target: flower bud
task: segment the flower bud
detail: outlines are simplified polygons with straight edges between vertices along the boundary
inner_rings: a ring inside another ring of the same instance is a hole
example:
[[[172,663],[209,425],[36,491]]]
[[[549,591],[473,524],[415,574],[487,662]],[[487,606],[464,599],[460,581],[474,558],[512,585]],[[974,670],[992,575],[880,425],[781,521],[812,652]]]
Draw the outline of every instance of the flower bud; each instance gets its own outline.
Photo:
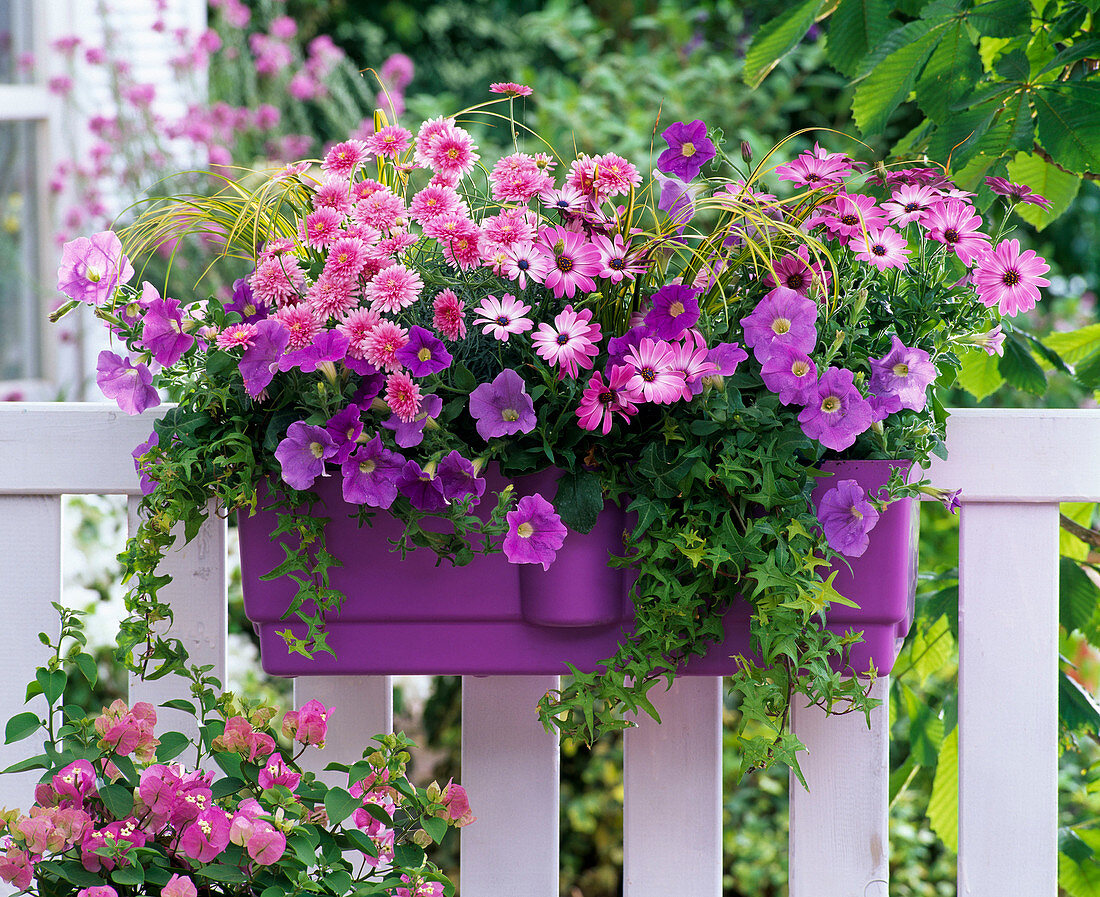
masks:
[[[418,846],[422,848],[426,848],[433,843],[433,840],[429,834],[423,829],[419,829],[413,834],[412,838],[413,842]]]
[[[740,146],[740,151],[741,157],[746,165],[751,164],[752,158],[752,150],[747,140],[742,140]]]

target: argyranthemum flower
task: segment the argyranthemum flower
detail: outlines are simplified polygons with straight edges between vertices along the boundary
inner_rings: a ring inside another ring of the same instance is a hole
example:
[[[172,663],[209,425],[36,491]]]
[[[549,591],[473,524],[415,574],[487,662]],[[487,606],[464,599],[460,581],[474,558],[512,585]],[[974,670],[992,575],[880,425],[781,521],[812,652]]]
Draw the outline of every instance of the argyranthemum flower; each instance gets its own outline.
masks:
[[[401,371],[396,371],[387,376],[385,398],[386,403],[400,420],[407,423],[415,419],[420,409],[422,397],[418,386],[408,375]]]
[[[978,298],[986,306],[996,305],[1001,315],[1012,316],[1020,312],[1032,309],[1040,298],[1039,287],[1049,285],[1049,281],[1041,276],[1050,269],[1045,260],[1030,249],[1020,252],[1018,239],[1009,239],[1001,242],[997,247],[980,258],[973,272],[973,281]]]
[[[854,258],[868,262],[881,271],[892,268],[903,268],[910,253],[907,242],[904,237],[888,226],[880,231],[854,236],[850,245],[855,250]]]
[[[684,374],[673,366],[674,359],[672,347],[665,341],[643,338],[638,346],[632,346],[627,351],[625,359],[635,369],[628,385],[639,393],[645,401],[661,404],[669,404],[681,397],[685,384]]]
[[[716,151],[714,144],[707,136],[707,128],[703,120],[695,120],[690,123],[674,123],[661,134],[669,147],[659,156],[657,166],[660,171],[674,175],[686,182],[693,180],[700,172],[704,164],[714,158]]]
[[[839,481],[838,485],[824,494],[817,508],[817,516],[822,525],[827,542],[832,549],[848,557],[861,557],[869,545],[869,533],[878,522],[879,514],[875,507],[867,500],[865,492],[855,479]]]
[[[464,318],[464,304],[451,289],[447,288],[437,294],[433,302],[433,325],[442,334],[444,338],[452,341],[465,338],[467,330]]]
[[[311,248],[319,249],[333,245],[337,240],[343,236],[342,227],[345,218],[344,214],[332,208],[323,207],[308,214],[299,224],[299,234],[303,243]]]
[[[604,436],[608,434],[612,426],[615,414],[619,414],[628,423],[631,416],[637,412],[636,402],[643,400],[638,391],[630,387],[629,383],[635,372],[631,365],[612,365],[607,382],[600,371],[593,372],[585,389],[578,407],[575,412],[580,428],[587,430],[600,429]]]
[[[388,125],[369,137],[365,142],[367,149],[376,156],[397,159],[407,148],[412,135],[410,131],[398,125]]]
[[[523,97],[531,95],[533,91],[531,87],[513,82],[495,82],[490,84],[489,90],[493,93],[501,94],[511,97]]]
[[[891,336],[891,349],[880,359],[869,359],[872,374],[868,385],[869,391],[878,396],[897,396],[901,407],[919,411],[925,408],[927,388],[936,378],[938,373],[927,352],[918,348],[907,348],[895,334]]]
[[[363,341],[363,358],[380,370],[395,371],[402,365],[396,358],[396,353],[408,340],[407,332],[398,325],[388,320],[382,319],[368,334]]]
[[[562,546],[568,531],[551,504],[539,494],[522,497],[514,510],[507,513],[508,532],[503,541],[503,552],[510,563],[539,563],[546,570],[554,560],[557,552]]]
[[[528,332],[533,326],[533,320],[524,316],[532,310],[530,306],[520,302],[511,294],[505,294],[499,299],[492,295],[486,296],[476,310],[475,325],[482,325],[483,333],[492,336],[501,341],[507,342],[511,334]]]
[[[574,313],[572,305],[567,305],[555,318],[553,324],[541,323],[532,338],[537,354],[551,364],[559,366],[559,378],[569,377],[577,378],[579,368],[590,369],[593,363],[592,358],[599,352],[595,345],[601,339],[601,328],[599,324],[591,324],[592,312],[589,308]]]
[[[549,269],[543,282],[548,289],[552,290],[556,298],[567,296],[572,299],[578,289],[586,293],[596,290],[594,278],[601,269],[599,250],[585,240],[584,235],[558,226],[544,228],[540,233],[536,246],[542,255]]]
[[[517,372],[511,369],[505,369],[490,383],[482,383],[470,393],[469,406],[470,415],[475,418],[477,431],[486,441],[493,437],[529,432],[538,424],[531,397],[526,393],[524,381]]]
[[[362,141],[354,139],[338,143],[329,150],[322,164],[322,169],[344,178],[349,178],[356,168],[368,158],[367,145]]]

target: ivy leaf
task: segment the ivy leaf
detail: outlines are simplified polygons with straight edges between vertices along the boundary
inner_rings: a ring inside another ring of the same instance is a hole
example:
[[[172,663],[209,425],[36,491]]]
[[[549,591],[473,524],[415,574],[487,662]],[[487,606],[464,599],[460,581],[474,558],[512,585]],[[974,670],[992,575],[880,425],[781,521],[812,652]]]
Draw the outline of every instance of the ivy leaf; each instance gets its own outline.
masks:
[[[957,383],[979,401],[989,396],[1002,386],[1005,380],[999,370],[997,356],[991,356],[980,348],[973,348],[960,353],[961,367],[957,375]]]
[[[831,65],[846,76],[853,77],[868,54],[891,29],[890,6],[887,0],[842,0],[830,18],[827,45],[827,56]]]
[[[746,53],[744,64],[744,80],[749,87],[756,88],[782,59],[798,45],[814,23],[825,0],[804,0],[785,14],[778,16],[761,27],[753,39]]]
[[[1029,348],[1014,334],[1007,337],[1004,344],[1004,355],[1000,358],[998,369],[1001,375],[1014,387],[1040,396],[1045,393],[1047,385],[1045,373],[1031,354]]]
[[[598,475],[590,471],[580,470],[563,474],[558,481],[558,488],[553,503],[555,509],[569,528],[584,534],[590,533],[595,524],[598,516],[604,505],[604,500]]]
[[[1049,200],[1052,205],[1049,211],[1037,205],[1020,203],[1015,206],[1015,212],[1023,219],[1040,231],[1064,213],[1078,194],[1081,184],[1081,179],[1047,162],[1041,156],[1020,152],[1008,163],[1008,178],[1014,183],[1027,185],[1034,192]]]
[[[950,851],[957,852],[958,848],[958,728],[956,727],[944,738],[939,751],[932,791],[928,806],[927,815],[932,829]]]

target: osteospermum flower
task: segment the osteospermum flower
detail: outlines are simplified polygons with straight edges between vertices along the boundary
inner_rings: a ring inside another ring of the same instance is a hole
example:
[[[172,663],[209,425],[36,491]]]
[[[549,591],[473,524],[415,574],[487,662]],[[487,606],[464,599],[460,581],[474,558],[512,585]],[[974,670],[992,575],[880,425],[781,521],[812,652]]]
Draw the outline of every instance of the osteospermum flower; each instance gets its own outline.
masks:
[[[879,521],[879,511],[866,499],[866,493],[856,480],[849,479],[838,482],[837,486],[823,495],[817,509],[817,516],[822,525],[827,542],[833,550],[850,557],[861,557],[869,545],[869,533]]]
[[[1007,197],[1014,202],[1020,202],[1037,205],[1049,211],[1052,205],[1051,201],[1040,195],[1032,192],[1029,186],[1013,184],[1002,177],[985,177],[985,184],[996,194]]]
[[[904,237],[888,226],[880,231],[854,237],[850,245],[855,249],[854,258],[868,262],[881,271],[892,268],[903,268],[910,253],[907,242]]]
[[[811,262],[808,249],[804,244],[799,246],[796,253],[784,255],[772,262],[776,277],[773,278],[770,271],[766,273],[764,280],[766,286],[771,287],[778,285],[808,297],[815,283],[823,293],[828,291],[832,276],[825,263],[820,261]]]
[[[660,171],[674,175],[686,183],[698,176],[704,164],[715,157],[716,149],[713,143],[707,136],[707,125],[701,120],[695,120],[690,123],[674,123],[661,134],[669,146],[658,158],[657,166]]]
[[[500,94],[511,97],[521,97],[530,96],[533,92],[531,87],[513,82],[493,82],[489,88],[490,92]]]
[[[447,288],[438,293],[433,302],[433,325],[442,334],[444,338],[452,341],[465,338],[467,332],[464,311],[465,305],[451,289]]]
[[[685,384],[684,374],[675,368],[672,348],[666,341],[643,338],[638,346],[632,346],[627,350],[626,360],[634,369],[634,373],[628,382],[628,386],[640,394],[645,401],[661,404],[667,404],[675,401],[682,396]]]
[[[575,313],[571,305],[567,305],[554,319],[553,325],[541,323],[532,339],[537,354],[551,364],[559,366],[559,378],[570,377],[576,379],[579,368],[591,369],[593,363],[592,359],[598,352],[596,345],[601,336],[601,325],[591,323],[592,311],[587,308]]]
[[[860,194],[842,194],[834,200],[832,211],[815,217],[814,221],[820,221],[832,236],[840,238],[857,238],[869,232],[877,230],[887,224],[887,218],[883,210],[877,207],[873,198]]]
[[[637,412],[637,402],[642,400],[641,394],[629,385],[635,371],[631,365],[612,365],[607,382],[600,371],[593,372],[584,391],[579,405],[575,412],[580,428],[587,430],[600,429],[605,436],[609,433],[617,413],[625,421],[629,422],[631,416]]]
[[[895,334],[891,336],[891,349],[880,359],[869,359],[872,374],[867,388],[871,393],[881,396],[897,396],[902,407],[918,411],[923,410],[926,404],[927,388],[936,378],[938,374],[935,366],[931,363],[929,353],[920,348],[907,348]]]
[[[558,189],[550,190],[543,193],[540,197],[544,207],[555,210],[563,214],[577,214],[586,206],[586,200],[584,194],[571,185],[566,185]]]
[[[504,342],[513,334],[526,332],[532,329],[534,321],[524,316],[531,311],[531,307],[518,301],[512,294],[505,294],[499,299],[491,295],[483,299],[476,310],[475,324],[482,326],[483,333]]]
[[[415,303],[424,287],[418,273],[397,262],[383,269],[373,278],[364,291],[364,298],[370,302],[372,308],[383,313],[392,313]]]
[[[646,266],[630,256],[630,246],[625,243],[622,235],[616,232],[613,239],[601,234],[593,235],[592,242],[599,252],[600,270],[596,276],[608,279],[617,284],[624,279],[633,280],[637,274],[642,273],[646,270]]]
[[[548,267],[548,271],[543,282],[548,289],[552,290],[556,298],[567,296],[572,299],[579,289],[586,293],[596,290],[594,278],[601,268],[599,250],[585,240],[584,235],[557,226],[542,229],[536,244]]]
[[[504,253],[504,260],[501,266],[501,274],[516,282],[521,289],[526,289],[528,276],[536,283],[542,283],[549,270],[549,263],[533,241],[527,241],[505,248]]]
[[[891,199],[880,204],[892,223],[901,227],[913,222],[919,222],[930,208],[940,199],[940,194],[934,189],[924,184],[902,184],[892,191]]]
[[[801,154],[791,163],[775,167],[775,173],[778,178],[792,183],[796,186],[814,188],[824,186],[840,184],[845,176],[855,170],[857,164],[843,154],[828,152],[815,143],[814,149]]]
[[[1041,275],[1050,270],[1045,260],[1030,249],[1020,252],[1018,240],[1010,239],[1001,242],[996,248],[982,256],[974,270],[973,280],[978,299],[986,306],[996,305],[1001,315],[1010,316],[1032,309],[1040,298],[1039,287],[1049,285],[1049,281]]]
[[[386,403],[400,420],[407,423],[412,421],[419,412],[422,399],[419,387],[405,372],[395,371],[388,376],[386,384],[385,399]]]
[[[919,224],[926,229],[928,238],[947,245],[965,265],[970,265],[989,249],[989,237],[980,231],[982,220],[970,205],[960,200],[953,199],[937,203],[925,215]]]

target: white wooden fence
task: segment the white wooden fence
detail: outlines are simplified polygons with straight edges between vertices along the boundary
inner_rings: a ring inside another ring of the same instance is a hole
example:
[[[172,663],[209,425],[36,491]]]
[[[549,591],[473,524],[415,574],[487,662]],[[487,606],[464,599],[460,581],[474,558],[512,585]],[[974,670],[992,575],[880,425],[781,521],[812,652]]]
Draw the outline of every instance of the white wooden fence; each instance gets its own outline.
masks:
[[[949,425],[950,460],[931,471],[937,486],[962,489],[960,603],[960,807],[959,894],[968,897],[1052,897],[1056,894],[1058,501],[1100,499],[1100,411],[955,411]],[[57,629],[51,603],[59,597],[61,494],[129,494],[134,508],[135,477],[129,452],[150,433],[152,414],[130,419],[107,405],[13,404],[0,407],[0,544],[6,572],[0,581],[3,649],[0,653],[0,721],[21,709],[24,687],[43,652],[36,633]],[[465,678],[463,685],[462,777],[479,821],[461,832],[462,897],[555,897],[558,893],[558,750],[555,736],[543,732],[533,710],[538,697],[558,683],[555,676]],[[624,834],[626,897],[718,897],[721,893],[721,681],[702,677],[682,679],[655,700],[665,721],[659,727],[647,718],[626,734]],[[870,730],[858,714],[826,719],[817,710],[797,709],[793,724],[809,751],[802,763],[811,791],[792,783],[790,818],[790,897],[887,897],[888,885],[888,726],[885,708],[874,715]],[[223,674],[225,660],[224,523],[214,519],[194,543],[171,557],[176,628],[194,658]],[[296,681],[295,702],[315,697],[335,708],[324,761],[357,757],[368,738],[392,727],[391,683],[387,677],[325,677]],[[27,807],[32,775],[19,781],[0,779],[0,805]],[[164,701],[175,682],[131,682],[131,700]],[[18,760],[25,743],[0,748],[0,765]],[[888,682],[879,680],[876,693],[885,698]]]

